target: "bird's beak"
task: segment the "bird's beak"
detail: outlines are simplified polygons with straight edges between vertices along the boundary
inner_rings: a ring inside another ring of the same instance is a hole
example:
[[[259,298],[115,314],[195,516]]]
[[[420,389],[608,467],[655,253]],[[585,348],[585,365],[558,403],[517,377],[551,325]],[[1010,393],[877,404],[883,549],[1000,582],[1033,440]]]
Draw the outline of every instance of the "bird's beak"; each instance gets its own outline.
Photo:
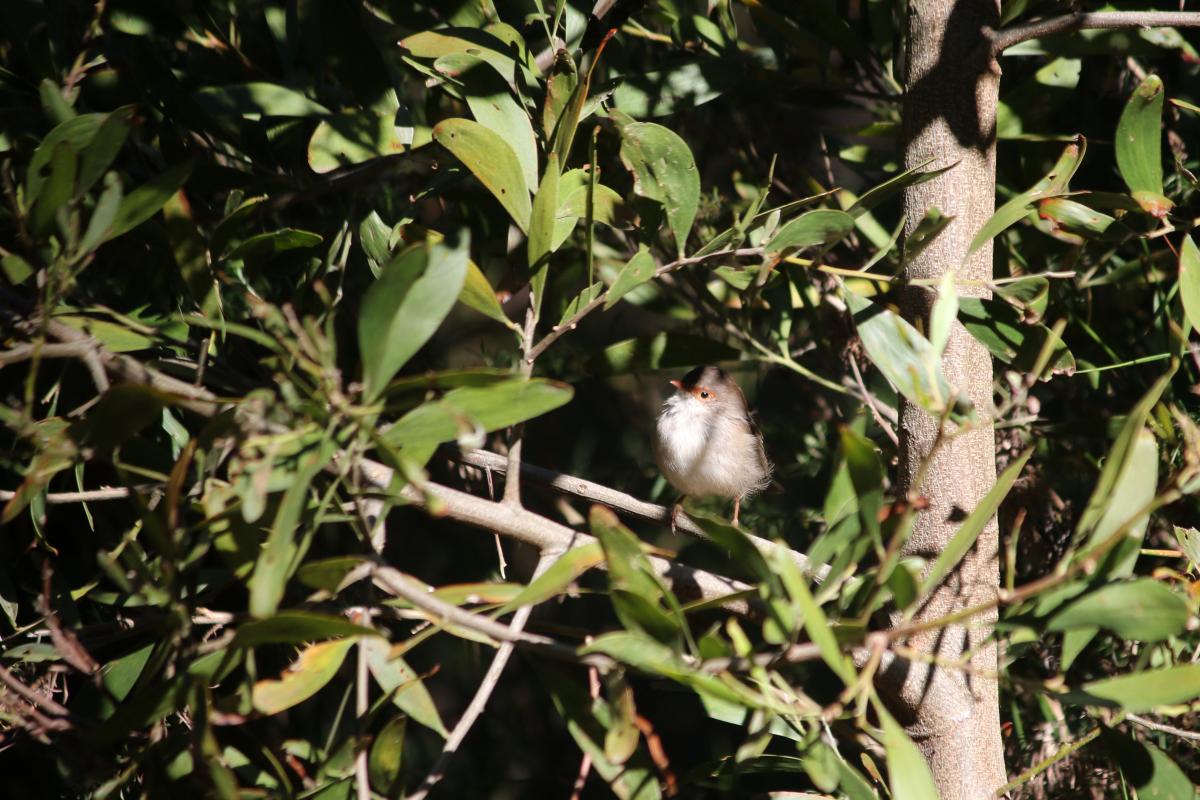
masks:
[[[669,383],[678,390],[682,390],[683,386],[680,380],[670,380]]]

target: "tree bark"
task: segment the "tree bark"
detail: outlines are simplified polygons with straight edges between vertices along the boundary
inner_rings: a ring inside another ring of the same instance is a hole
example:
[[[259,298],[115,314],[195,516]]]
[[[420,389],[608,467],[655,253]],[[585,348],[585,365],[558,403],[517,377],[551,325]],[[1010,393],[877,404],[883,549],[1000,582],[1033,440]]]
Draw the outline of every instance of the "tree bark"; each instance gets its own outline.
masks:
[[[954,218],[936,241],[905,266],[908,278],[939,278],[950,270],[962,279],[991,280],[992,248],[990,243],[967,257],[969,242],[995,210],[995,119],[1000,73],[983,30],[996,25],[1000,6],[993,0],[909,0],[906,93],[903,111],[906,167],[956,165],[936,179],[909,188],[904,195],[905,231],[910,235],[931,207]],[[925,755],[944,800],[988,799],[1006,780],[999,721],[996,647],[987,644],[993,617],[964,626],[953,625],[913,637],[910,646],[947,664],[972,653],[969,670],[912,662],[893,662],[883,679],[891,685],[908,732]],[[953,389],[973,402],[980,424],[937,445],[939,421],[909,403],[901,413],[899,489],[916,491],[928,498],[931,506],[919,515],[905,552],[933,560],[942,551],[965,517],[996,482],[992,392],[993,376],[989,352],[956,322],[943,358],[943,369]],[[993,518],[969,554],[916,615],[916,621],[933,619],[994,596],[998,589],[998,528]],[[907,317],[927,321],[933,293],[913,286],[903,302]],[[962,287],[961,295],[988,296],[985,287]],[[929,461],[921,486],[915,486],[925,461]]]

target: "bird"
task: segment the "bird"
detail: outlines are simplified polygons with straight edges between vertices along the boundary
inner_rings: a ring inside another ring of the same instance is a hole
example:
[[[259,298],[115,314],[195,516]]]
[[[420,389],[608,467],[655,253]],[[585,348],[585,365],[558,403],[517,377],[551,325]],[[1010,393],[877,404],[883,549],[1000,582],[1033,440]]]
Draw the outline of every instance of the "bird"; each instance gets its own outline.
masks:
[[[741,501],[768,486],[772,468],[765,453],[762,435],[751,417],[741,388],[722,368],[703,364],[693,369],[681,379],[669,381],[676,390],[665,401],[657,419],[654,444],[655,458],[662,473],[680,495],[672,507],[671,524],[674,531],[680,504],[685,497],[716,496],[733,499],[732,524],[738,526]]]

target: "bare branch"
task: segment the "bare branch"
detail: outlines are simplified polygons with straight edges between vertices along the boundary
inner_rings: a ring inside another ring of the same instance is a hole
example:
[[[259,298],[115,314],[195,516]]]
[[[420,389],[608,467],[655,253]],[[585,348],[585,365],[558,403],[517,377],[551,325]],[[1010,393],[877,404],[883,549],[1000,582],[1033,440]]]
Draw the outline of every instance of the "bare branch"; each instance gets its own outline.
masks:
[[[71,492],[48,493],[45,497],[45,501],[49,504],[66,504],[124,499],[132,495],[134,491],[141,489],[147,490],[157,488],[157,483],[148,486],[136,487],[107,487],[91,490]],[[10,490],[0,490],[0,501],[7,502],[15,496],[17,492]]]
[[[644,501],[609,487],[549,469],[529,464],[521,464],[521,476],[547,486],[558,492],[602,504],[642,519],[665,524],[670,524],[671,511],[668,507]],[[821,567],[814,571],[807,557],[800,553],[784,548],[771,541],[751,535],[750,540],[759,551],[769,556],[783,549],[804,573],[814,575],[819,581],[828,573],[827,567]],[[503,456],[482,449],[459,453],[451,453],[451,457],[464,463],[505,474],[508,467]],[[677,529],[695,537],[708,540],[706,532],[682,512],[677,518]]]
[[[1110,12],[1082,12],[1044,19],[996,30],[984,27],[984,35],[990,42],[993,57],[1002,54],[1005,50],[1025,41],[1046,36],[1088,29],[1116,29],[1174,27],[1200,27],[1200,12],[1114,11]]]
[[[512,428],[509,446],[509,451],[506,465],[509,472],[517,472],[518,480],[506,481],[503,498],[503,503],[521,507],[520,482],[519,478],[524,429],[524,423],[519,423]],[[523,354],[520,364],[521,377],[527,381],[531,376],[536,355],[531,354],[539,315],[535,312],[535,304],[541,302],[541,298],[537,298],[530,294],[531,301],[526,313],[526,318],[521,337]]]
[[[1126,715],[1127,719],[1137,724],[1152,730],[1163,732],[1177,737],[1194,741],[1200,741],[1200,732],[1194,732],[1161,723],[1131,713]]]
[[[406,501],[446,517],[532,545],[544,553],[554,553],[596,542],[593,536],[572,529],[527,510],[489,501],[455,489],[427,481],[419,487],[409,483],[400,490],[400,497]],[[750,603],[742,597],[729,597],[751,591],[752,587],[742,582],[688,566],[657,556],[647,556],[657,573],[668,581],[673,591],[685,601],[702,600],[723,600],[720,606],[734,613],[748,616],[751,612]],[[387,489],[393,470],[379,463],[364,459],[361,466],[368,481],[382,489]]]

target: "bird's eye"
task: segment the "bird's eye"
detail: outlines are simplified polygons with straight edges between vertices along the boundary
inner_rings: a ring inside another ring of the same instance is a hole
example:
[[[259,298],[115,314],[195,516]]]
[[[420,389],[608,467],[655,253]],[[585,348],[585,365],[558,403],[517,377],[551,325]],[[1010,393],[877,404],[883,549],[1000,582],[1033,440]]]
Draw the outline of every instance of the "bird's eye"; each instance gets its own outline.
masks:
[[[709,392],[705,391],[701,391],[700,394],[701,399],[708,399],[710,396]]]

